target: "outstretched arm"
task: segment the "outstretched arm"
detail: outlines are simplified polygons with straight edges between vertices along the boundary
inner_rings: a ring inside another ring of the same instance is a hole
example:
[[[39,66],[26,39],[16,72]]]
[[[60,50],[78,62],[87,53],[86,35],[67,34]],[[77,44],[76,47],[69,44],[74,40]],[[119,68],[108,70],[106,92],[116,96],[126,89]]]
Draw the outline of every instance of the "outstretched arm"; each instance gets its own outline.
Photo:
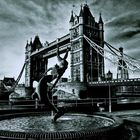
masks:
[[[59,48],[57,45],[57,58],[59,62],[62,61],[62,58],[60,57]]]
[[[67,59],[69,50],[71,49],[67,47],[67,50],[65,55],[63,59],[65,59],[63,60]]]

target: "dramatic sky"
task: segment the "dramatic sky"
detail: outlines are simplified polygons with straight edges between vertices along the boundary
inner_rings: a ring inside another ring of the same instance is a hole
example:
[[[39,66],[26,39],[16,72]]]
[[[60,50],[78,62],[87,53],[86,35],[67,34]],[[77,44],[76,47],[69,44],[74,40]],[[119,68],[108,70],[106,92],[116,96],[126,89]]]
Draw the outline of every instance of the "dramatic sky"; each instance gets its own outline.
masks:
[[[34,38],[35,35],[39,35],[41,42],[44,43],[46,41],[50,42],[68,33],[69,33],[69,21],[72,8],[78,15],[79,13],[80,5],[85,3],[85,0],[0,0],[0,80],[5,76],[17,77],[22,67],[24,60],[25,47],[27,40],[30,40],[30,38]],[[87,0],[87,4],[88,4],[92,13],[98,22],[99,17],[99,13],[101,12],[105,25],[105,40],[117,48],[121,46],[124,47],[125,53],[140,60],[140,1],[138,0]],[[75,4],[75,7],[71,6]],[[108,69],[106,66],[106,70]]]

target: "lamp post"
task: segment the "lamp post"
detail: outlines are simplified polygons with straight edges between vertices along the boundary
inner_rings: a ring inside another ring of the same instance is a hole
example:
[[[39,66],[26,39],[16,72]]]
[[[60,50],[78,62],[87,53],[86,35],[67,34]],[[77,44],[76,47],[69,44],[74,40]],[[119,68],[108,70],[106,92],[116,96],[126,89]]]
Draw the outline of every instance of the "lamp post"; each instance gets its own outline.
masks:
[[[52,109],[51,112],[51,117],[53,120],[54,113]],[[52,99],[52,105],[53,103],[53,91],[52,94],[51,99],[52,97],[51,101]]]
[[[111,114],[112,110],[112,106],[111,99],[111,95],[110,84],[110,80],[109,83],[109,111]]]
[[[93,81],[93,63],[92,60],[93,62],[92,56],[93,58],[92,53],[92,48],[90,44],[90,49],[91,61],[91,79],[90,79],[92,83]]]
[[[112,108],[111,95],[111,91],[110,82],[112,79],[112,72],[111,74],[110,69],[107,74],[108,85],[109,91],[108,99],[109,107],[109,112],[112,112]]]

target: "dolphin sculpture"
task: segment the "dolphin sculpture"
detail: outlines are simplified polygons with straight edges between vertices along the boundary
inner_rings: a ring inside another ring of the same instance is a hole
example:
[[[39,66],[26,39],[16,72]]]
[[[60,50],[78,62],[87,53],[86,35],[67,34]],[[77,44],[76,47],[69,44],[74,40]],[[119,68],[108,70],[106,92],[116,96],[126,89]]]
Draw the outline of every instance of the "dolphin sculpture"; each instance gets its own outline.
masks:
[[[60,58],[59,47],[57,47],[57,57],[59,64],[56,64],[55,66],[48,69],[47,72],[44,73],[37,86],[34,93],[33,93],[32,97],[33,99],[36,94],[39,100],[40,101],[46,105],[48,105],[56,114],[54,116],[54,121],[55,123],[57,119],[62,116],[65,112],[64,110],[60,110],[52,103],[51,102],[49,98],[53,93],[52,92],[52,91],[57,83],[64,73],[68,66],[68,63],[66,59],[67,59],[68,53],[70,49],[68,47],[65,55],[63,58],[61,56]],[[46,74],[50,71],[51,71],[51,74],[49,75]],[[52,84],[50,83],[54,80],[55,80],[54,84]]]

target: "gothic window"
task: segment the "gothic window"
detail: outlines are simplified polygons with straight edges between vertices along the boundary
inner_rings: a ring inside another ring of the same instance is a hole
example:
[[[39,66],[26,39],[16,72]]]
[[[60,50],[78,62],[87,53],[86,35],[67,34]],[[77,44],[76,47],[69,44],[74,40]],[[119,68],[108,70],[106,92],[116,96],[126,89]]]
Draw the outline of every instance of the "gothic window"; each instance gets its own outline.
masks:
[[[77,28],[76,27],[73,31],[73,38],[77,37],[79,34],[79,29]]]
[[[79,65],[74,67],[73,68],[73,77],[74,81],[80,81],[80,66]]]
[[[97,39],[98,35],[98,32],[96,32],[98,31],[94,32],[94,35]]]
[[[86,34],[89,35],[89,29],[86,29]]]
[[[97,30],[94,30],[90,28],[87,28],[85,32],[88,37],[92,38],[97,39],[99,35]]]
[[[103,28],[102,24],[99,24],[99,29],[102,30],[103,30]]]
[[[91,56],[89,49],[87,48],[85,52],[86,59],[89,63],[90,60],[90,56]],[[90,46],[89,45],[89,47],[90,47]]]
[[[76,63],[80,62],[80,52],[77,52],[73,54],[73,62]]]
[[[91,22],[91,26],[94,26],[94,19],[92,17]]]
[[[86,31],[87,36],[92,37],[93,37],[93,31],[89,28],[87,28]]]
[[[79,17],[75,16],[74,24],[76,24],[74,25],[78,24],[78,18]]]
[[[88,25],[90,25],[91,21],[91,17],[89,15],[88,17]]]
[[[73,50],[76,50],[80,48],[80,44],[81,43],[77,42],[72,44]]]

